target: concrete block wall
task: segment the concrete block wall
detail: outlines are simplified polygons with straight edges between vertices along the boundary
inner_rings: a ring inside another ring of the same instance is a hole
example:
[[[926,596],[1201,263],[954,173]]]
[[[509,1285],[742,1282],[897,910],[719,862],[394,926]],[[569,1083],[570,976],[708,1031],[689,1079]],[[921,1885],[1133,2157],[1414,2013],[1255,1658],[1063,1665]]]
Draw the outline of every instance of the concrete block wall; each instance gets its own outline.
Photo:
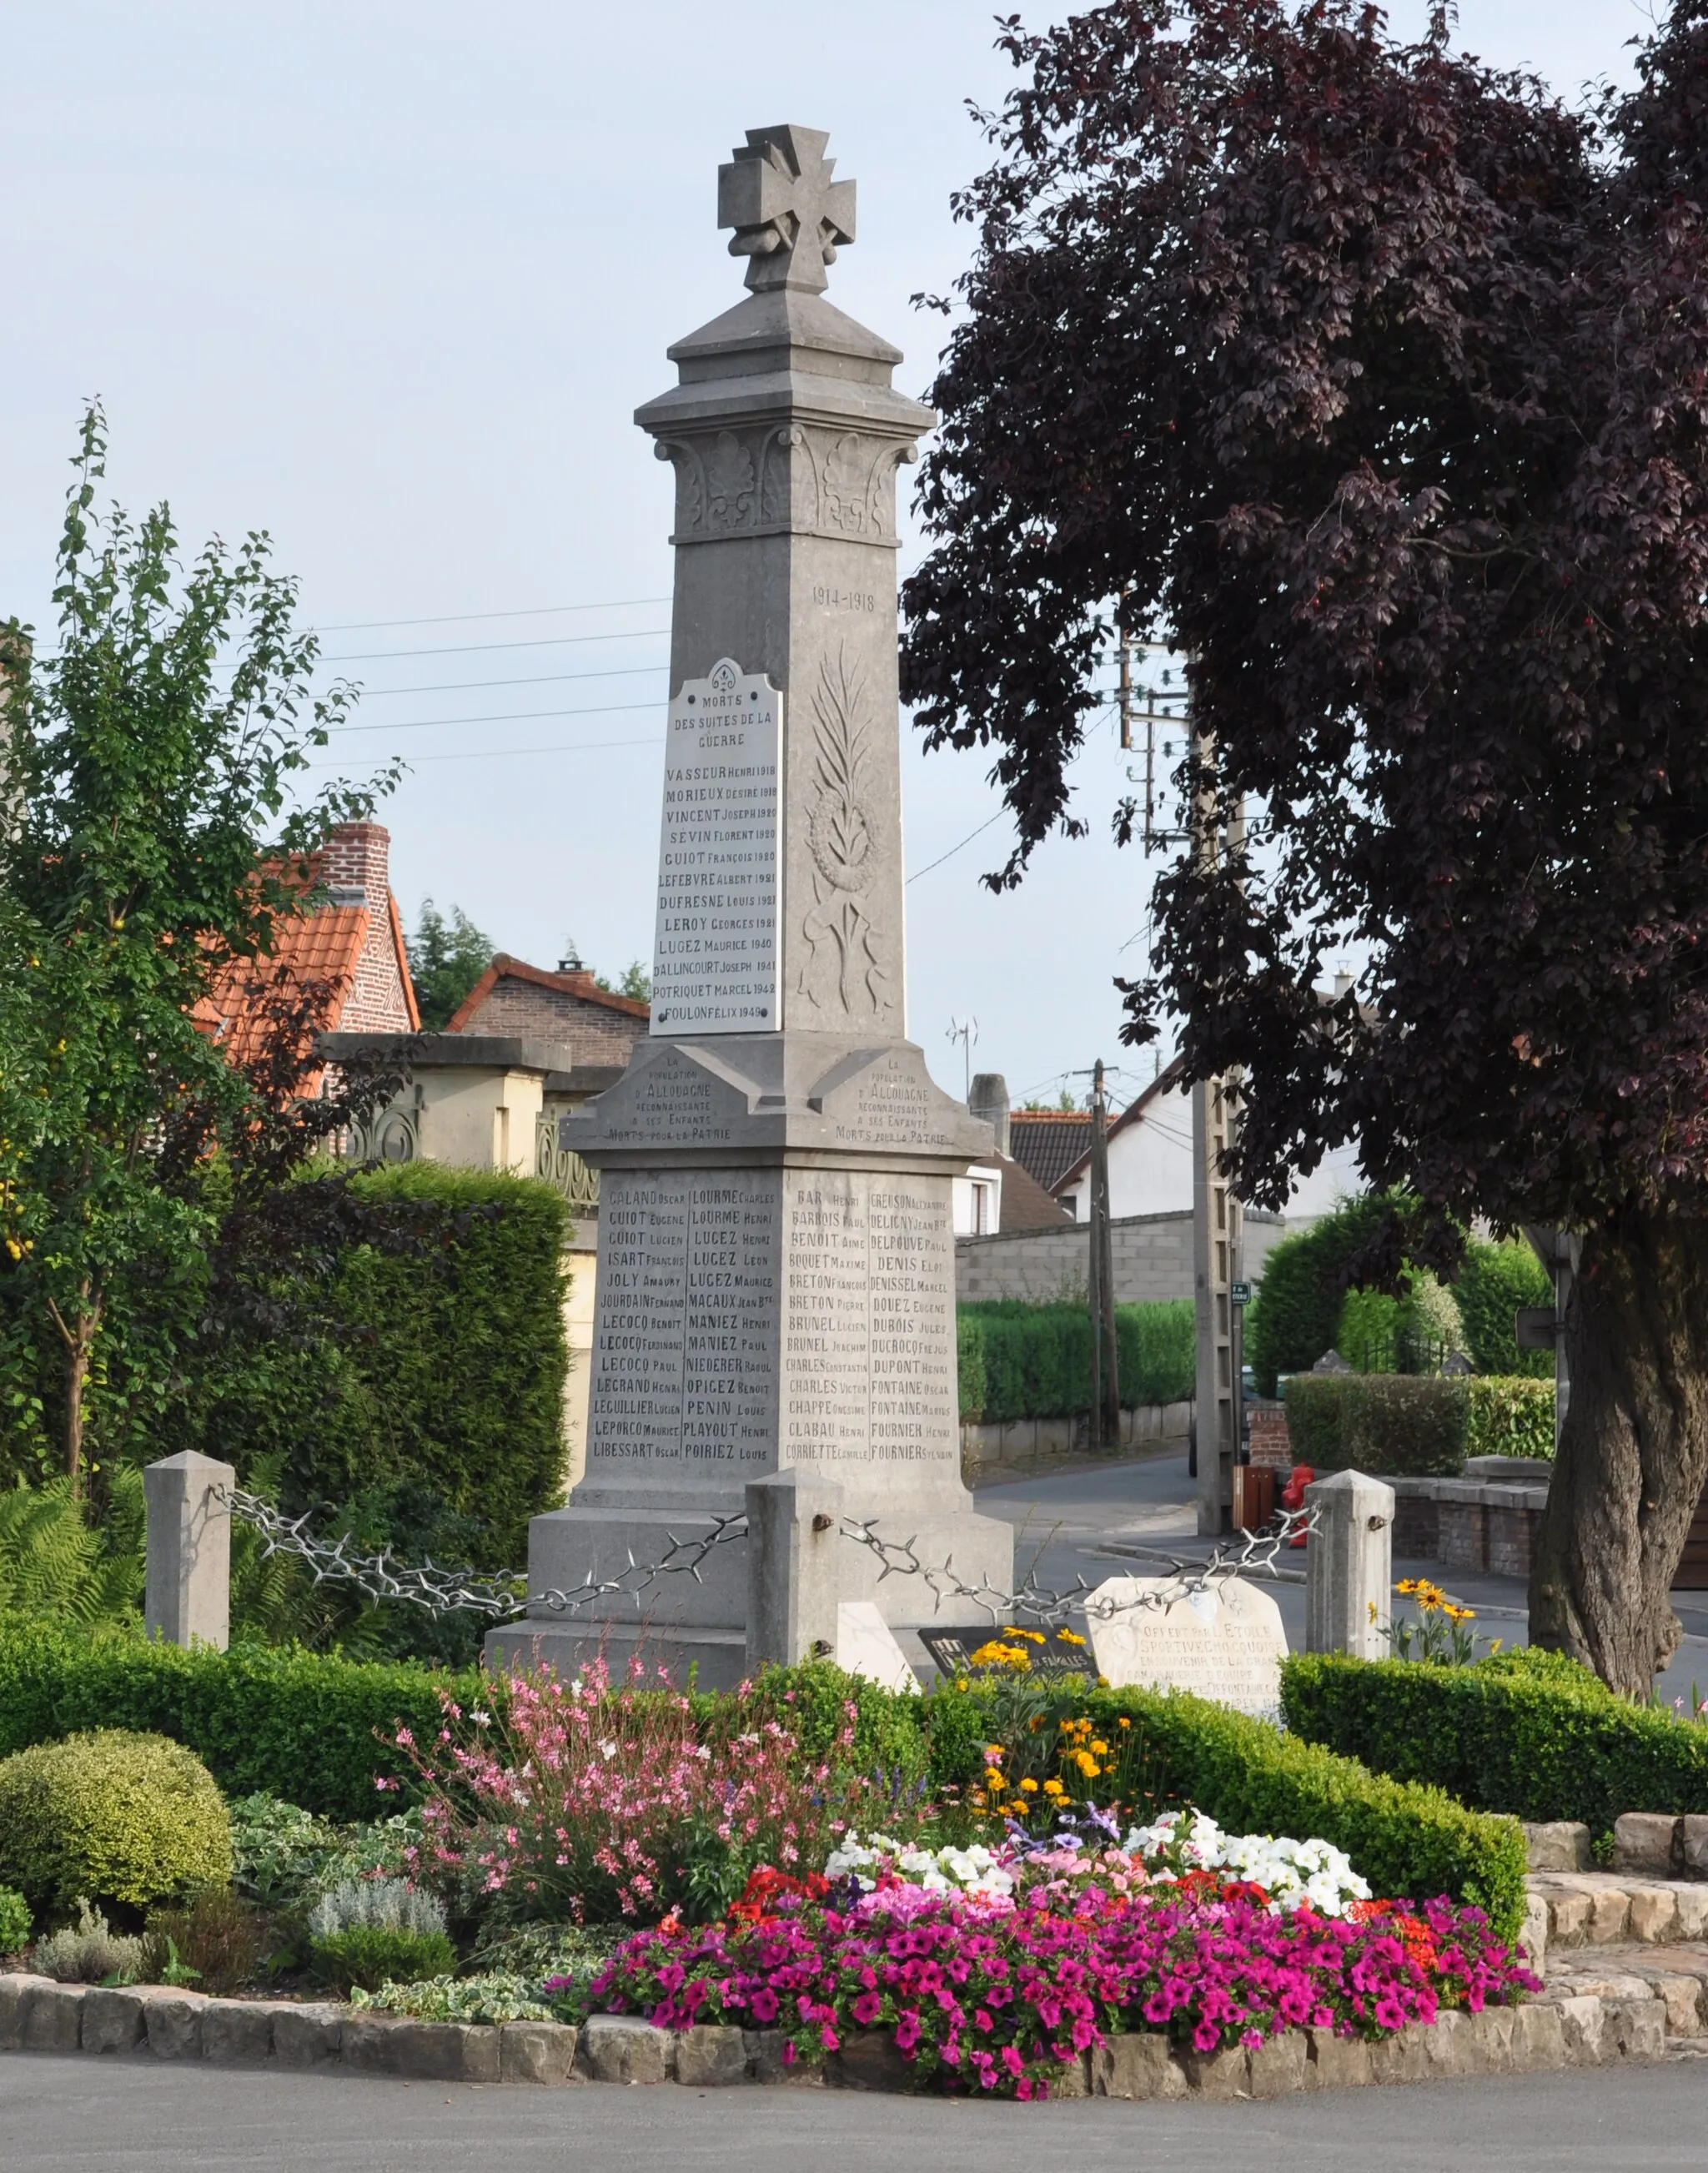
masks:
[[[1043,1302],[1084,1295],[1089,1228],[1084,1225],[956,1239],[957,1298],[963,1302],[1004,1297]],[[1116,1302],[1128,1303],[1188,1298],[1193,1295],[1193,1218],[1188,1211],[1114,1218],[1110,1227]],[[1285,1219],[1247,1210],[1245,1217],[1245,1271],[1247,1280],[1260,1281],[1267,1254],[1285,1233]]]

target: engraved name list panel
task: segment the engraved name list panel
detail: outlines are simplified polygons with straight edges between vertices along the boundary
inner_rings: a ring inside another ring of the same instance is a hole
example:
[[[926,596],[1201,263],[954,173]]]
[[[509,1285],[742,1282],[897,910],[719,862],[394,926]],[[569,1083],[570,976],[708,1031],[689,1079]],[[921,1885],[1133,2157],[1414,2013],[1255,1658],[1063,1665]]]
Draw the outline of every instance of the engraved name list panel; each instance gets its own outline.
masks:
[[[663,801],[650,1032],[655,1036],[772,1032],[779,1027],[779,779],[781,695],[762,674],[745,674],[726,657],[704,678],[687,680],[670,705]]]

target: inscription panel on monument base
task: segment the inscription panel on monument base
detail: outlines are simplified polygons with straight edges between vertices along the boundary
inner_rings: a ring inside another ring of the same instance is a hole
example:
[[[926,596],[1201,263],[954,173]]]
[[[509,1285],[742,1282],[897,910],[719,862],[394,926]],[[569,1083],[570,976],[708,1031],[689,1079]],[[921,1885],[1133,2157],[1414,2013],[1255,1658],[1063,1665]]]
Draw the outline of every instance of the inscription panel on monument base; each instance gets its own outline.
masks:
[[[737,1468],[746,1476],[771,1465],[776,1428],[775,1357],[781,1189],[778,1173],[757,1172],[606,1172],[602,1180],[597,1310],[590,1397],[587,1475],[633,1477],[650,1466],[682,1475]]]
[[[655,1036],[774,1031],[779,1026],[779,779],[781,695],[762,674],[745,674],[727,657],[705,678],[687,680],[669,706],[649,1033]]]
[[[953,1242],[947,1178],[832,1171],[786,1171],[784,1200],[784,1299],[779,1449],[784,1463],[816,1465],[833,1476],[877,1465],[960,1483]]]

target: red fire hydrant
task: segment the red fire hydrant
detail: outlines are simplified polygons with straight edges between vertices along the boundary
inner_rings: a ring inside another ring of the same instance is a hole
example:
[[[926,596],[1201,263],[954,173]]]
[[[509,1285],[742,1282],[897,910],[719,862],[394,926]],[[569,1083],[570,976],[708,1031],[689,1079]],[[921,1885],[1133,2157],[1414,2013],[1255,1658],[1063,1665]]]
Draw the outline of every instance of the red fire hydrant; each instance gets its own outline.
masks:
[[[1313,1482],[1316,1475],[1312,1467],[1300,1463],[1293,1467],[1287,1482],[1281,1491],[1281,1504],[1287,1511],[1298,1511],[1304,1507],[1304,1493],[1306,1487]],[[1288,1543],[1290,1547],[1304,1547],[1307,1543],[1307,1533],[1301,1529],[1290,1538]]]

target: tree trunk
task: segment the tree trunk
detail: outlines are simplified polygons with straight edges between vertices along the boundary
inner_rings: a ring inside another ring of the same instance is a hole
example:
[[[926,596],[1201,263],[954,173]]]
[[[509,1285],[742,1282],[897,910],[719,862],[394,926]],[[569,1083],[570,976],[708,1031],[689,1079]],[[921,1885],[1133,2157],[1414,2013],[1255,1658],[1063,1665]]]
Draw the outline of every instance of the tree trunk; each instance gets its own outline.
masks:
[[[1645,1215],[1587,1234],[1565,1328],[1571,1397],[1529,1580],[1530,1641],[1582,1659],[1616,1692],[1646,1700],[1682,1636],[1669,1593],[1708,1474],[1708,1221]]]
[[[85,1399],[92,1347],[100,1325],[102,1302],[87,1280],[79,1292],[80,1306],[68,1324],[56,1313],[66,1348],[63,1439],[65,1469],[74,1496],[81,1495]]]

